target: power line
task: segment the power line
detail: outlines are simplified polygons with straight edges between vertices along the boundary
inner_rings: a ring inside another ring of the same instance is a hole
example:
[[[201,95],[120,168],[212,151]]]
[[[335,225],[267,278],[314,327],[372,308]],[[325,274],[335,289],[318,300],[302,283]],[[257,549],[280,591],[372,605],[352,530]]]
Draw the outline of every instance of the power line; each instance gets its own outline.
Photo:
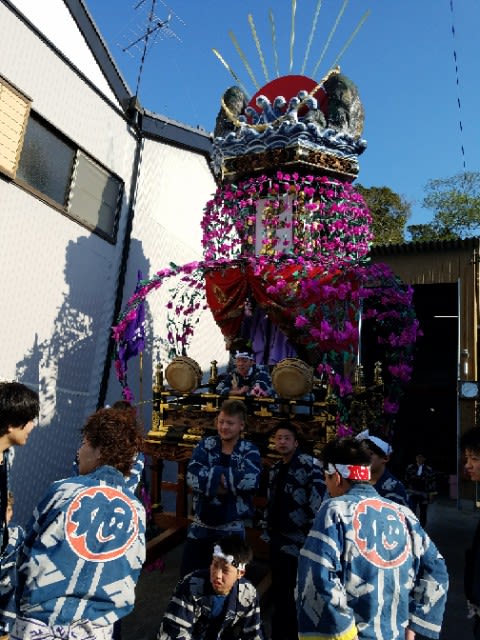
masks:
[[[457,54],[455,46],[456,45],[455,18],[454,13],[453,0],[450,0],[450,8],[452,20],[451,30],[452,34],[453,44],[453,53],[455,68],[456,79],[457,93],[457,101],[459,112],[459,125],[460,131],[461,149],[463,168],[466,173],[466,166],[465,151],[463,141],[463,135],[462,112],[461,106],[460,93],[459,72]]]

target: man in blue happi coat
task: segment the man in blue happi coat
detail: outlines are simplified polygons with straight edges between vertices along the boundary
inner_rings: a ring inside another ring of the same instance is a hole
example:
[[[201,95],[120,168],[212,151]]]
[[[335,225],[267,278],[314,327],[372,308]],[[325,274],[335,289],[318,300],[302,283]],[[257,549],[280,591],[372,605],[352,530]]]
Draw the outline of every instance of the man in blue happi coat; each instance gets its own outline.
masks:
[[[136,583],[145,557],[145,510],[129,487],[128,479],[134,461],[143,443],[143,431],[137,420],[134,412],[111,409],[101,409],[91,416],[82,429],[83,441],[78,454],[78,475],[53,483],[34,511],[33,517],[26,528],[26,538],[19,554],[17,600],[18,615],[10,635],[11,640],[62,638],[66,640],[111,640],[114,622],[133,610]]]
[[[255,444],[241,437],[247,421],[247,408],[241,400],[229,399],[223,402],[216,420],[218,435],[204,437],[194,449],[187,470],[186,480],[193,493],[192,505],[194,517],[189,526],[180,571],[182,577],[193,570],[209,567],[213,543],[225,535],[238,534],[244,537],[246,523],[253,517],[253,498],[258,488],[262,466],[260,452]]]
[[[380,496],[370,482],[370,457],[362,443],[352,438],[330,440],[322,452],[327,490],[331,498],[323,502],[300,554],[297,587],[297,609],[300,640],[414,640],[415,634],[434,639],[439,638],[446,601],[448,576],[444,560],[410,509]]]
[[[30,389],[20,382],[0,382],[0,637],[6,635],[11,628],[15,617],[14,593],[16,585],[16,573],[15,568],[18,550],[22,539],[21,529],[17,526],[8,526],[9,501],[11,508],[10,477],[15,448],[19,446],[25,446],[31,433],[35,426],[39,411],[39,398],[38,393]]]
[[[402,505],[411,506],[406,489],[404,485],[399,479],[395,477],[387,467],[390,457],[393,452],[392,446],[384,440],[376,436],[369,434],[369,430],[365,430],[356,436],[357,440],[362,441],[370,455],[370,462],[371,482],[380,495]]]
[[[233,350],[232,355],[234,365],[233,370],[226,374],[225,378],[218,384],[217,391],[220,395],[267,397],[274,395],[270,374],[265,366],[256,364],[254,355],[251,349],[247,345]]]
[[[298,449],[298,435],[295,425],[286,420],[278,423],[272,433],[275,451],[280,455],[280,459],[269,470],[267,504],[264,525],[269,545],[270,564],[272,580],[272,640],[296,640],[298,636],[296,616],[295,590],[297,574],[298,556],[310,529],[325,492],[325,485],[322,468],[317,458]]]

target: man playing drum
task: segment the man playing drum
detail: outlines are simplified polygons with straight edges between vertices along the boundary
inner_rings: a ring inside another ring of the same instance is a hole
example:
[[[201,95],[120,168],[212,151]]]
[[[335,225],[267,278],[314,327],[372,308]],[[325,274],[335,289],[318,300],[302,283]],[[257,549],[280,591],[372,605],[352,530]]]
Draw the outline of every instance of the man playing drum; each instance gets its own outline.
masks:
[[[235,363],[234,370],[226,375],[225,379],[218,384],[217,388],[217,392],[221,395],[268,397],[273,395],[271,378],[266,367],[255,364],[255,358],[252,351],[246,345],[240,349],[236,349],[232,354]]]

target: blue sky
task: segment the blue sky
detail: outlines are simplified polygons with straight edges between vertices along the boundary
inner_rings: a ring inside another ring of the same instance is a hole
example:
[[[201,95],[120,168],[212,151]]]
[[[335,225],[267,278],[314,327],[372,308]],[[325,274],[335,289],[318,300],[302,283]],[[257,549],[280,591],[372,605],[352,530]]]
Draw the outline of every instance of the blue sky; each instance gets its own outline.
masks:
[[[366,186],[388,186],[413,204],[409,224],[428,222],[433,214],[421,207],[424,185],[429,179],[451,176],[463,170],[475,171],[480,168],[477,156],[480,140],[479,114],[480,4],[477,0],[349,0],[323,0],[304,73],[317,81],[326,73],[367,11],[372,11],[339,62],[342,72],[357,84],[366,114],[364,137],[369,145],[360,159],[359,182]],[[270,80],[276,76],[269,10],[273,10],[280,75],[301,73],[319,0],[296,0],[293,64],[290,72],[292,0],[167,0],[156,0],[156,16],[166,19],[171,8],[170,31],[165,31],[147,51],[139,89],[139,100],[145,108],[192,126],[212,131],[224,91],[236,82],[211,51],[216,48],[253,95],[256,89],[228,34],[233,32],[260,86],[267,83],[247,17],[252,14]],[[84,0],[131,89],[135,92],[142,51],[132,48],[133,55],[121,50],[143,34],[152,0],[145,0],[139,9],[134,8],[141,0]],[[317,72],[312,74],[342,8],[346,7]],[[458,84],[453,51],[457,54]],[[455,39],[452,35],[452,22],[455,27]]]

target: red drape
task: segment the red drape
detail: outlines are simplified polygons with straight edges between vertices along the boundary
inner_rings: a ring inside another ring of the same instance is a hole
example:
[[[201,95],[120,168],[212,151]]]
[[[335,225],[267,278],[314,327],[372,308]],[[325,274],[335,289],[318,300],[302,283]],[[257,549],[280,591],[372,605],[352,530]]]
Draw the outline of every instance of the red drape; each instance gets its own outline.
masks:
[[[239,335],[243,317],[245,301],[248,295],[252,296],[268,315],[272,322],[278,325],[293,342],[298,342],[299,331],[295,326],[295,318],[315,302],[315,291],[300,298],[300,281],[304,279],[319,280],[322,285],[329,284],[337,276],[338,272],[325,275],[323,267],[308,265],[304,271],[297,265],[268,265],[255,274],[253,268],[248,265],[236,265],[223,269],[213,270],[205,274],[207,301],[215,320],[226,338],[231,339]]]

